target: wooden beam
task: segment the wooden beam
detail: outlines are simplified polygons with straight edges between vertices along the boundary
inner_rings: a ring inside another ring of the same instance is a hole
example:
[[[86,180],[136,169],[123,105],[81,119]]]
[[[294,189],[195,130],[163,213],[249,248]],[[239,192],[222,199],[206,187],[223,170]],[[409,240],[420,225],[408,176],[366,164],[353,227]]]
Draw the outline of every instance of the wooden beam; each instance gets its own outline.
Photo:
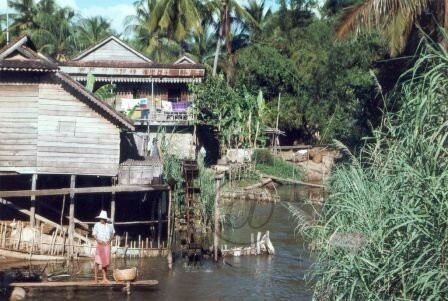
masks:
[[[117,192],[115,193],[124,192],[133,192],[156,191],[167,190],[170,188],[166,185],[152,185],[148,186],[138,185],[119,185],[115,186],[106,186],[94,187],[72,188],[47,189],[31,191],[33,190],[4,191],[0,191],[0,198],[22,197],[37,196],[42,196],[63,195],[72,193],[81,194],[106,193]]]
[[[152,221],[154,220],[151,221],[139,221],[121,222],[115,222],[114,225],[129,225],[146,224],[154,224],[159,223],[159,221],[159,220]],[[82,222],[85,224],[94,224],[98,222],[96,222]],[[161,220],[160,222],[165,223],[169,222],[167,221],[169,220]]]
[[[74,288],[79,289],[86,288],[96,288],[102,290],[106,288],[117,288],[126,287],[126,282],[118,282],[112,281],[105,283],[98,283],[94,281],[62,281],[58,282],[54,281],[52,282],[14,282],[9,284],[10,287],[35,288],[39,288],[47,290],[49,289]],[[130,282],[132,287],[137,287],[141,288],[148,287],[157,286],[159,282],[156,280],[139,280],[134,282]]]

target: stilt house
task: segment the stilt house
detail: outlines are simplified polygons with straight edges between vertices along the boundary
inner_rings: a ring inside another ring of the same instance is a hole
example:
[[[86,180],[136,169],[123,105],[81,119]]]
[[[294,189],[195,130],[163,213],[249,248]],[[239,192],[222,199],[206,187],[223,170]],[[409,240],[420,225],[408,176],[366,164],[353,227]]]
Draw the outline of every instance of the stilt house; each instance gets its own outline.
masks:
[[[183,56],[171,64],[160,64],[152,60],[123,42],[115,36],[111,36],[81,53],[70,61],[60,63],[60,68],[80,83],[85,84],[89,73],[95,76],[95,88],[108,84],[115,84],[115,96],[108,102],[119,111],[125,112],[133,119],[133,123],[136,127],[135,143],[139,148],[140,155],[146,155],[153,141],[162,126],[166,131],[166,138],[170,141],[173,151],[184,158],[194,156],[194,150],[196,143],[194,127],[194,118],[190,108],[193,104],[194,100],[188,89],[188,83],[200,83],[205,77],[205,68],[188,57]]]
[[[63,242],[68,241],[70,248],[61,248],[62,253],[89,253],[81,246],[91,246],[91,241],[75,230],[75,223],[79,229],[89,230],[88,226],[101,209],[107,209],[121,234],[129,230],[119,227],[151,225],[151,228],[145,227],[137,229],[134,233],[151,234],[146,242],[146,249],[152,248],[152,241],[157,238],[157,247],[162,248],[168,237],[170,200],[167,185],[154,185],[144,176],[150,164],[153,172],[161,173],[161,162],[127,155],[138,152],[130,148],[128,133],[136,131],[134,123],[110,105],[100,100],[80,83],[62,71],[54,61],[37,52],[36,47],[28,36],[22,36],[0,50],[0,219],[22,218],[26,214],[30,219],[29,224],[33,227],[40,223],[53,227]],[[34,241],[30,251],[53,255],[54,250],[45,250]],[[0,251],[5,244],[5,237],[13,233],[2,223],[3,240],[0,244]],[[114,180],[120,173],[126,180],[123,186]],[[6,244],[21,250],[21,243],[14,245],[11,240]],[[119,172],[125,162],[133,163],[124,166],[124,172]],[[68,221],[68,228],[60,226]],[[116,207],[116,193],[123,193],[117,196],[117,211]],[[11,209],[14,214],[6,216]],[[62,239],[68,233],[68,240]],[[144,245],[138,241],[141,250]],[[120,247],[120,240],[115,242]],[[41,235],[45,232],[41,227]],[[129,202],[134,202],[130,207]]]

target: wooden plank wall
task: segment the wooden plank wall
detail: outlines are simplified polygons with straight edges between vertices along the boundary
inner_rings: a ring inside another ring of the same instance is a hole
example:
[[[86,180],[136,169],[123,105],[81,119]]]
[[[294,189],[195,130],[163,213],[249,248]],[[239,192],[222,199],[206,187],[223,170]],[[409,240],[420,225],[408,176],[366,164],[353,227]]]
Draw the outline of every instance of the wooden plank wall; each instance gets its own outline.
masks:
[[[81,59],[79,61],[103,61],[134,62],[146,62],[145,60],[138,56],[121,45],[115,41],[113,39],[107,43]]]
[[[37,123],[38,125],[37,113],[39,88],[38,84],[0,84],[0,171],[13,171],[23,173],[34,173],[36,169],[37,135]]]
[[[37,172],[42,173],[48,173],[88,175],[102,175],[113,176],[118,173],[120,150],[120,140],[119,129],[85,104],[64,90],[60,85],[46,84],[41,84],[39,88],[37,160]]]

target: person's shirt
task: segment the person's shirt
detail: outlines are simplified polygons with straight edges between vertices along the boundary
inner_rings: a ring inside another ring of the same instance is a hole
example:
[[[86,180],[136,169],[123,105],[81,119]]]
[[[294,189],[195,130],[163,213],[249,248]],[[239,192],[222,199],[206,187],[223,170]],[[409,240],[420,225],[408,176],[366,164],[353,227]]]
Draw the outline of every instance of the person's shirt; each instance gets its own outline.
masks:
[[[92,234],[99,240],[102,241],[108,241],[112,238],[115,233],[115,232],[114,228],[112,224],[106,223],[97,222],[94,226]]]

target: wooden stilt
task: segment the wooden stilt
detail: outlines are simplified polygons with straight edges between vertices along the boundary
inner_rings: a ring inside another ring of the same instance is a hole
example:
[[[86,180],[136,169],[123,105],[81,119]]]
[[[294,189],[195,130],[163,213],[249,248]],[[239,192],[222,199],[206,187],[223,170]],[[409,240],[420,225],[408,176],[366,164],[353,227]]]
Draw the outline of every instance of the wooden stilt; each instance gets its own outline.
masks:
[[[161,239],[162,223],[162,200],[166,197],[166,193],[164,190],[162,193],[162,197],[159,197],[158,206],[158,248],[160,248]]]
[[[110,206],[111,214],[111,219],[112,225],[115,221],[115,217],[116,205],[115,200],[116,202],[116,196],[115,192],[112,192],[111,199],[111,208]],[[112,186],[115,186],[116,184],[116,177],[113,177],[112,180]]]
[[[220,182],[221,178],[219,177],[215,177],[216,183],[216,193],[214,205],[214,261],[217,262],[218,260],[218,246],[219,220],[219,209],[218,204],[220,196]]]
[[[73,256],[74,232],[75,228],[73,227],[75,226],[74,221],[75,201],[75,193],[71,191],[70,196],[69,219],[68,238],[69,236],[69,249],[68,254],[71,258]],[[71,175],[70,182],[70,188],[75,188],[76,175]]]
[[[36,196],[32,195],[30,199],[31,199],[30,214],[30,226],[33,227],[35,226],[35,212],[36,200]],[[34,191],[36,190],[37,180],[37,174],[33,174],[32,177],[32,179],[31,190]]]
[[[115,212],[116,204],[115,199],[116,195],[115,192],[112,192],[111,199],[111,204],[110,208],[111,216],[111,221],[113,225],[115,221]]]
[[[167,237],[168,243],[168,248],[172,247],[171,246],[172,239],[171,220],[171,208],[172,194],[171,187],[168,191],[168,195],[167,210],[167,217],[168,221],[167,225],[168,233],[167,232],[168,239]]]

